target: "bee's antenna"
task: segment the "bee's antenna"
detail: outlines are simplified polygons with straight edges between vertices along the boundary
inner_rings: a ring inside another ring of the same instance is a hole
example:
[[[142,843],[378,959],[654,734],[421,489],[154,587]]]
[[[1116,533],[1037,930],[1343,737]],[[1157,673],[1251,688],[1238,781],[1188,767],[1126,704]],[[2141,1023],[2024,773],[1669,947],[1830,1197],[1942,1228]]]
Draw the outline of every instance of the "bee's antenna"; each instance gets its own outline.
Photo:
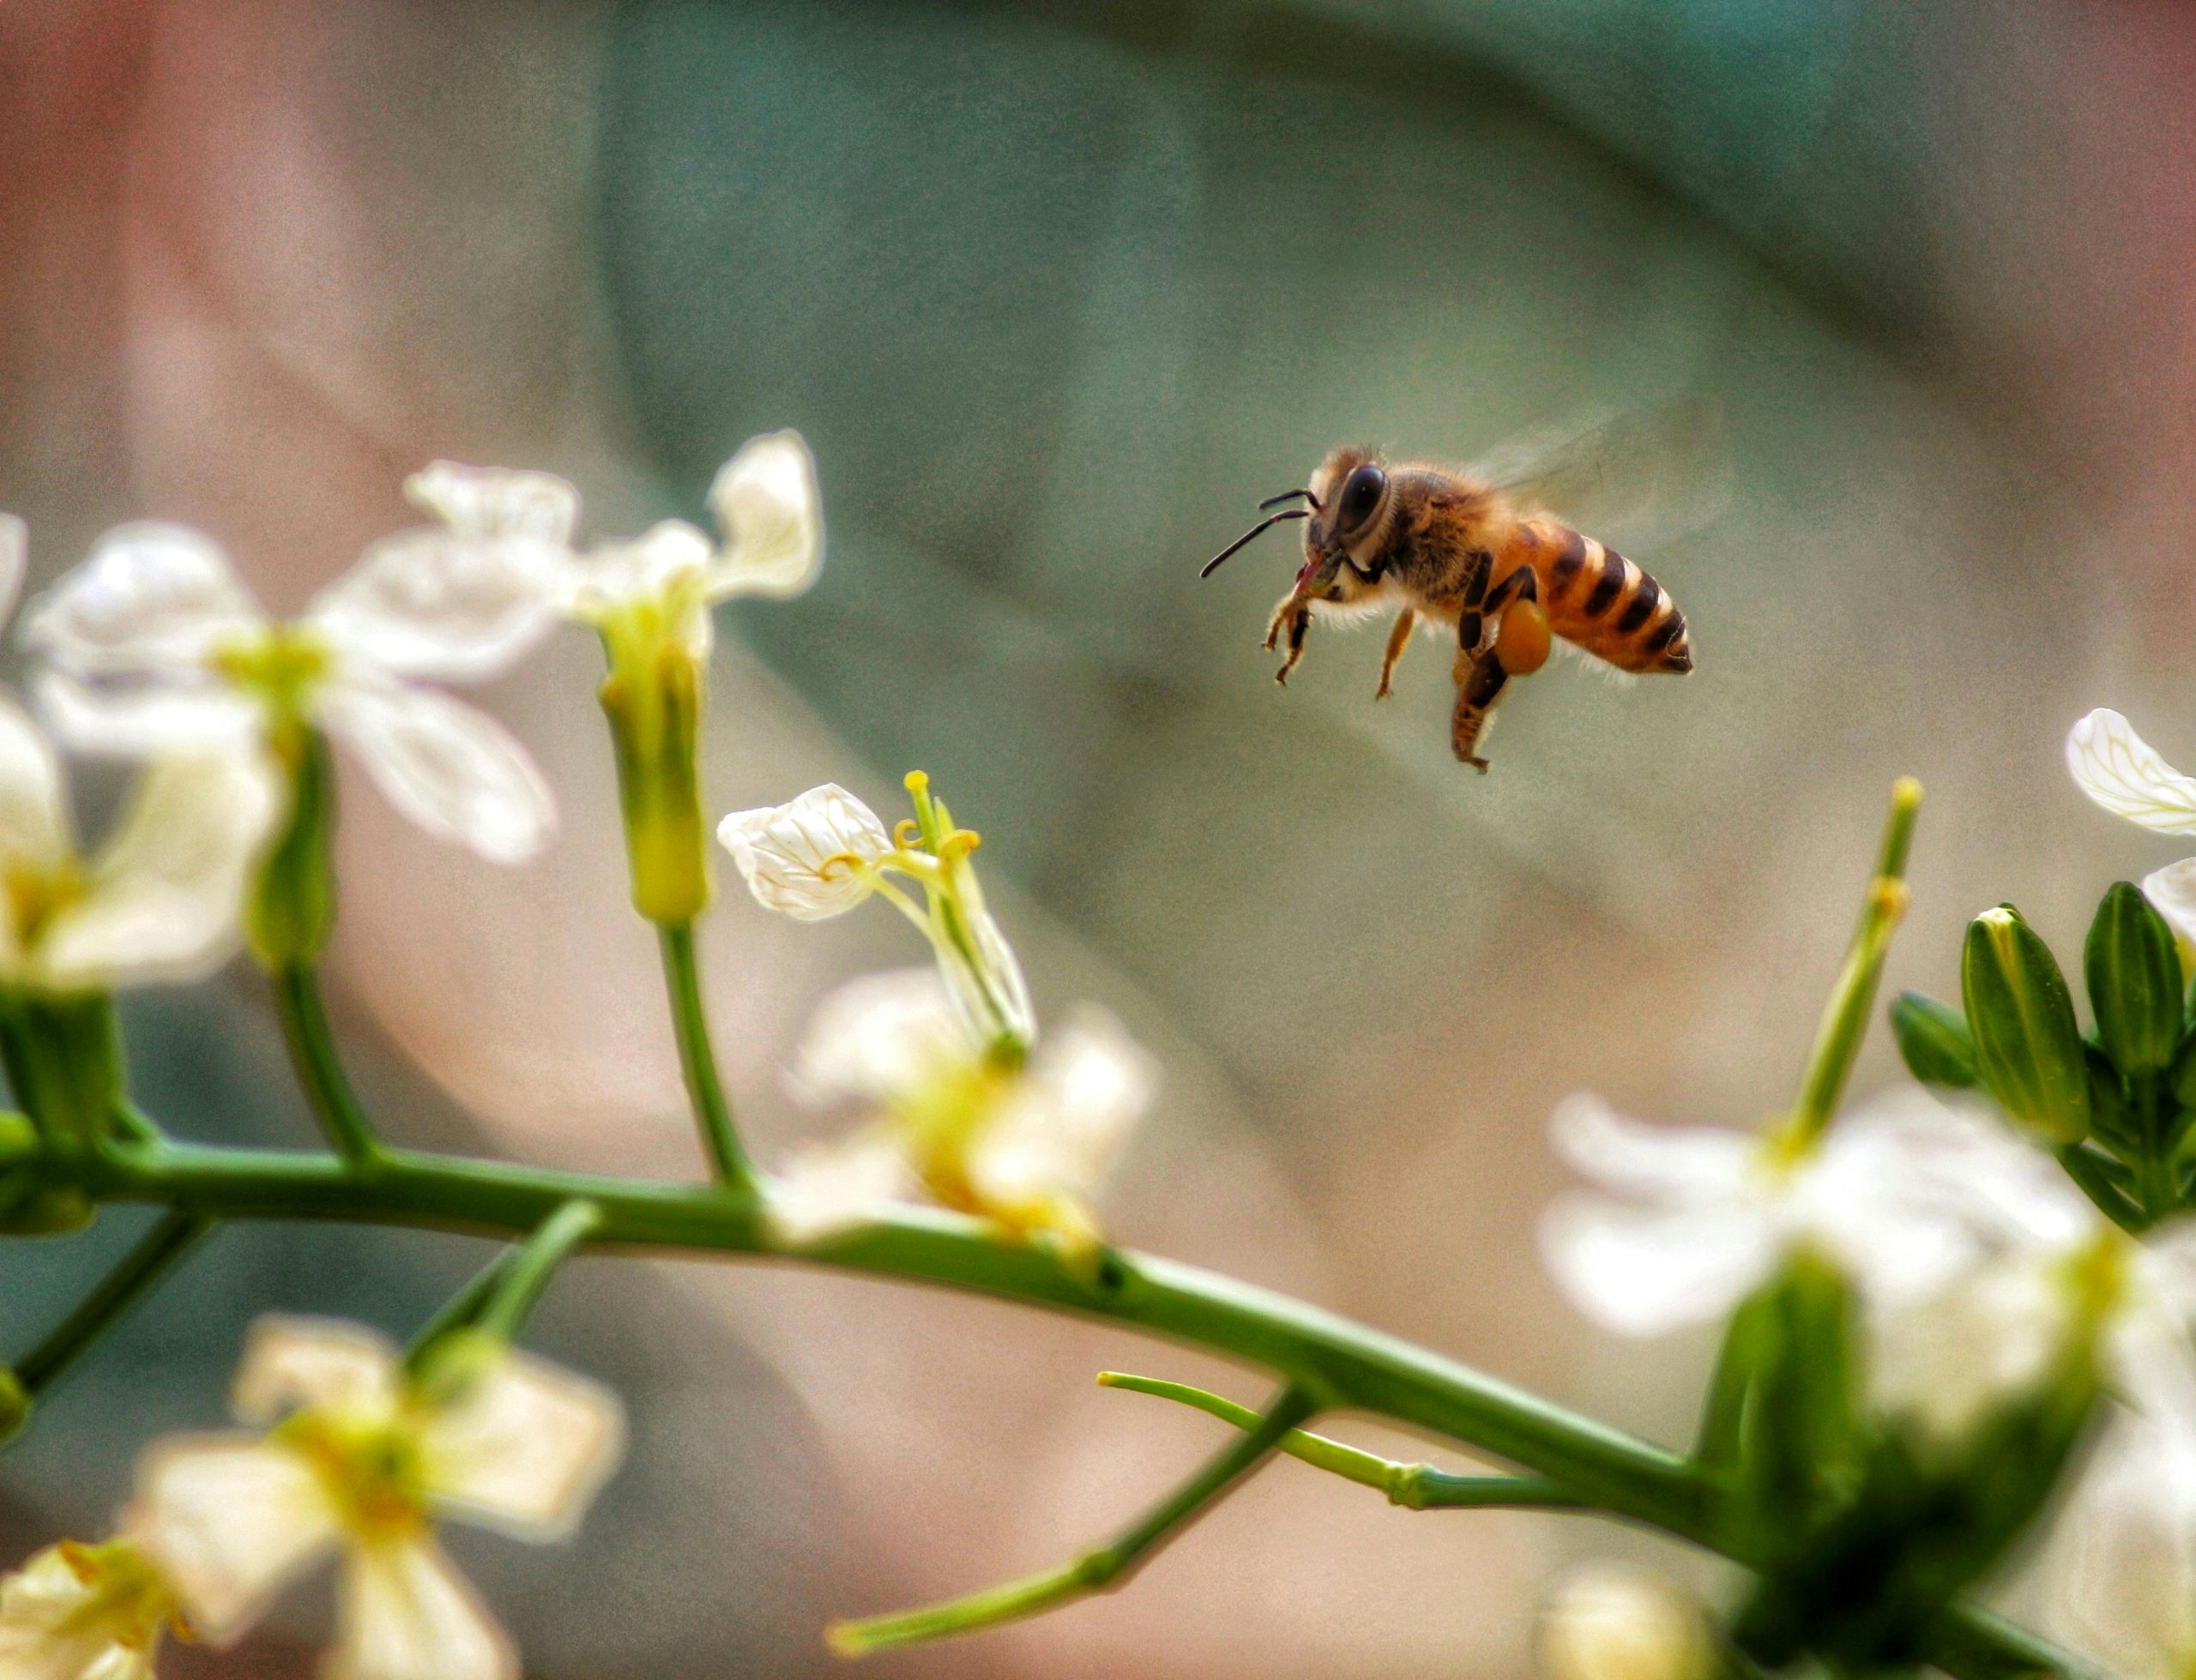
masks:
[[[1218,554],[1201,569],[1200,577],[1208,577],[1227,559],[1273,525],[1283,521],[1306,519],[1311,516],[1308,509],[1296,509],[1273,514],[1257,525]]]
[[[1258,509],[1262,511],[1282,503],[1300,497],[1308,503],[1312,511],[1323,511],[1322,505],[1315,496],[1307,489],[1299,489],[1291,491],[1258,503]]]

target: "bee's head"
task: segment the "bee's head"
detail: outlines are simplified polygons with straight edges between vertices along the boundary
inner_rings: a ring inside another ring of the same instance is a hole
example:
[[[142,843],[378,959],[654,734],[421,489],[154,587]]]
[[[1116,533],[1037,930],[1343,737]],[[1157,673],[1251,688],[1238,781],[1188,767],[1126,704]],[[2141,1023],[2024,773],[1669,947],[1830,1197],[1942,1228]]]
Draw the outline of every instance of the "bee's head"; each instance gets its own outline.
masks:
[[[1369,581],[1379,574],[1377,559],[1389,526],[1394,501],[1389,475],[1372,450],[1346,446],[1331,453],[1312,476],[1309,500],[1313,510],[1305,527],[1306,563],[1298,577],[1299,593],[1314,597],[1347,599],[1352,585]]]

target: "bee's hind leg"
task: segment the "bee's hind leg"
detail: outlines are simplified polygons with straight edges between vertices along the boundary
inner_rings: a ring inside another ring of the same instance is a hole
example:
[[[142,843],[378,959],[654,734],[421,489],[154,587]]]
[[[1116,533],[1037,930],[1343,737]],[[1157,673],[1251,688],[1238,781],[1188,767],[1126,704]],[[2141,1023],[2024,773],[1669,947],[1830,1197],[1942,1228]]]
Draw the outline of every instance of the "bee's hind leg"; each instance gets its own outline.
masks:
[[[1270,623],[1264,647],[1268,652],[1274,651],[1285,634],[1288,641],[1284,661],[1276,674],[1276,683],[1285,685],[1289,673],[1300,660],[1311,620],[1308,604],[1293,593],[1276,607]]]
[[[1393,673],[1408,645],[1409,638],[1416,625],[1417,616],[1414,609],[1407,606],[1400,611],[1391,629],[1387,643],[1375,699],[1385,699],[1391,695]]]
[[[1504,689],[1508,676],[1491,650],[1484,652],[1465,649],[1459,652],[1454,670],[1458,690],[1452,717],[1452,750],[1457,760],[1485,774],[1488,767],[1486,759],[1476,756],[1475,749],[1489,714]]]

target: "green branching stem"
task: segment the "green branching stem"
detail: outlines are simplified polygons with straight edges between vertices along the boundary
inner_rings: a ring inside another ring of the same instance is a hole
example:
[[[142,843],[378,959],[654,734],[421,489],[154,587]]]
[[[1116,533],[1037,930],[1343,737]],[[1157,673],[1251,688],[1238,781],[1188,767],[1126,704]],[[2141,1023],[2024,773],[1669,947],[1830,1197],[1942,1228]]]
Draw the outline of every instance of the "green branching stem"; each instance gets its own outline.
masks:
[[[42,1395],[93,1346],[181,1261],[208,1228],[212,1220],[199,1212],[175,1209],[165,1213],[72,1312],[13,1369],[25,1392],[34,1398]]]
[[[329,1026],[314,964],[300,961],[283,964],[271,976],[285,1040],[296,1076],[326,1137],[339,1154],[353,1164],[366,1165],[378,1159],[383,1150],[372,1126],[353,1089]]]
[[[160,1143],[125,1146],[54,1165],[98,1201],[151,1202],[198,1219],[325,1220],[446,1230],[511,1242],[530,1237],[576,1198],[595,1203],[600,1219],[586,1239],[592,1247],[645,1252],[782,1257],[886,1279],[955,1287],[1149,1332],[1273,1371],[1324,1409],[1357,1411],[1433,1433],[1553,1479],[1581,1503],[1718,1550],[1728,1547],[1722,1494],[1674,1454],[1544,1401],[1460,1364],[1301,1303],[1195,1268],[1125,1251],[1095,1273],[1036,1244],[1004,1240],[994,1227],[943,1211],[908,1207],[812,1243],[789,1245],[775,1235],[764,1207],[712,1187],[631,1180],[390,1149],[362,1171],[334,1155]],[[1997,1680],[2014,1673],[2070,1670],[2062,1653],[1976,1612],[1958,1610],[1944,1619],[1931,1659],[1963,1680]]]
[[[1292,1383],[1242,1436],[1109,1544],[1085,1553],[1061,1569],[928,1608],[835,1625],[829,1641],[840,1654],[854,1656],[988,1627],[1052,1609],[1067,1601],[1120,1586],[1153,1551],[1196,1519],[1256,1468],[1303,1421],[1319,1409],[1312,1395]]]
[[[703,1003],[691,922],[665,924],[660,929],[662,960],[683,1077],[701,1139],[718,1182],[727,1189],[753,1195],[757,1175],[740,1143],[718,1071]]]
[[[1442,1471],[1427,1463],[1396,1461],[1300,1429],[1289,1430],[1276,1444],[1281,1453],[1383,1493],[1391,1503],[1410,1509],[1518,1508],[1579,1508],[1584,1502],[1550,1478],[1532,1476],[1467,1475]],[[1193,1385],[1109,1370],[1097,1377],[1100,1385],[1174,1400],[1248,1431],[1260,1425],[1261,1413]]]
[[[519,1335],[544,1289],[562,1263],[600,1225],[601,1211],[593,1201],[576,1197],[553,1213],[514,1255],[484,1299],[476,1321],[479,1328],[509,1341]]]

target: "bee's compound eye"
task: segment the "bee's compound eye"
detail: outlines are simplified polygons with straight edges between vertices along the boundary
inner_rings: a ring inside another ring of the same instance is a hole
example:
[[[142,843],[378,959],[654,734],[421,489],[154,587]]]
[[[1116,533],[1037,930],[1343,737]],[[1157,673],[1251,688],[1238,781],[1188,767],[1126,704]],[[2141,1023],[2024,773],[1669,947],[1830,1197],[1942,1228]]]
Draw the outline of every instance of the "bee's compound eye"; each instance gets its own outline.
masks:
[[[1385,475],[1379,467],[1366,463],[1353,470],[1345,482],[1336,512],[1340,527],[1344,532],[1357,529],[1369,520],[1379,505],[1385,486]]]

